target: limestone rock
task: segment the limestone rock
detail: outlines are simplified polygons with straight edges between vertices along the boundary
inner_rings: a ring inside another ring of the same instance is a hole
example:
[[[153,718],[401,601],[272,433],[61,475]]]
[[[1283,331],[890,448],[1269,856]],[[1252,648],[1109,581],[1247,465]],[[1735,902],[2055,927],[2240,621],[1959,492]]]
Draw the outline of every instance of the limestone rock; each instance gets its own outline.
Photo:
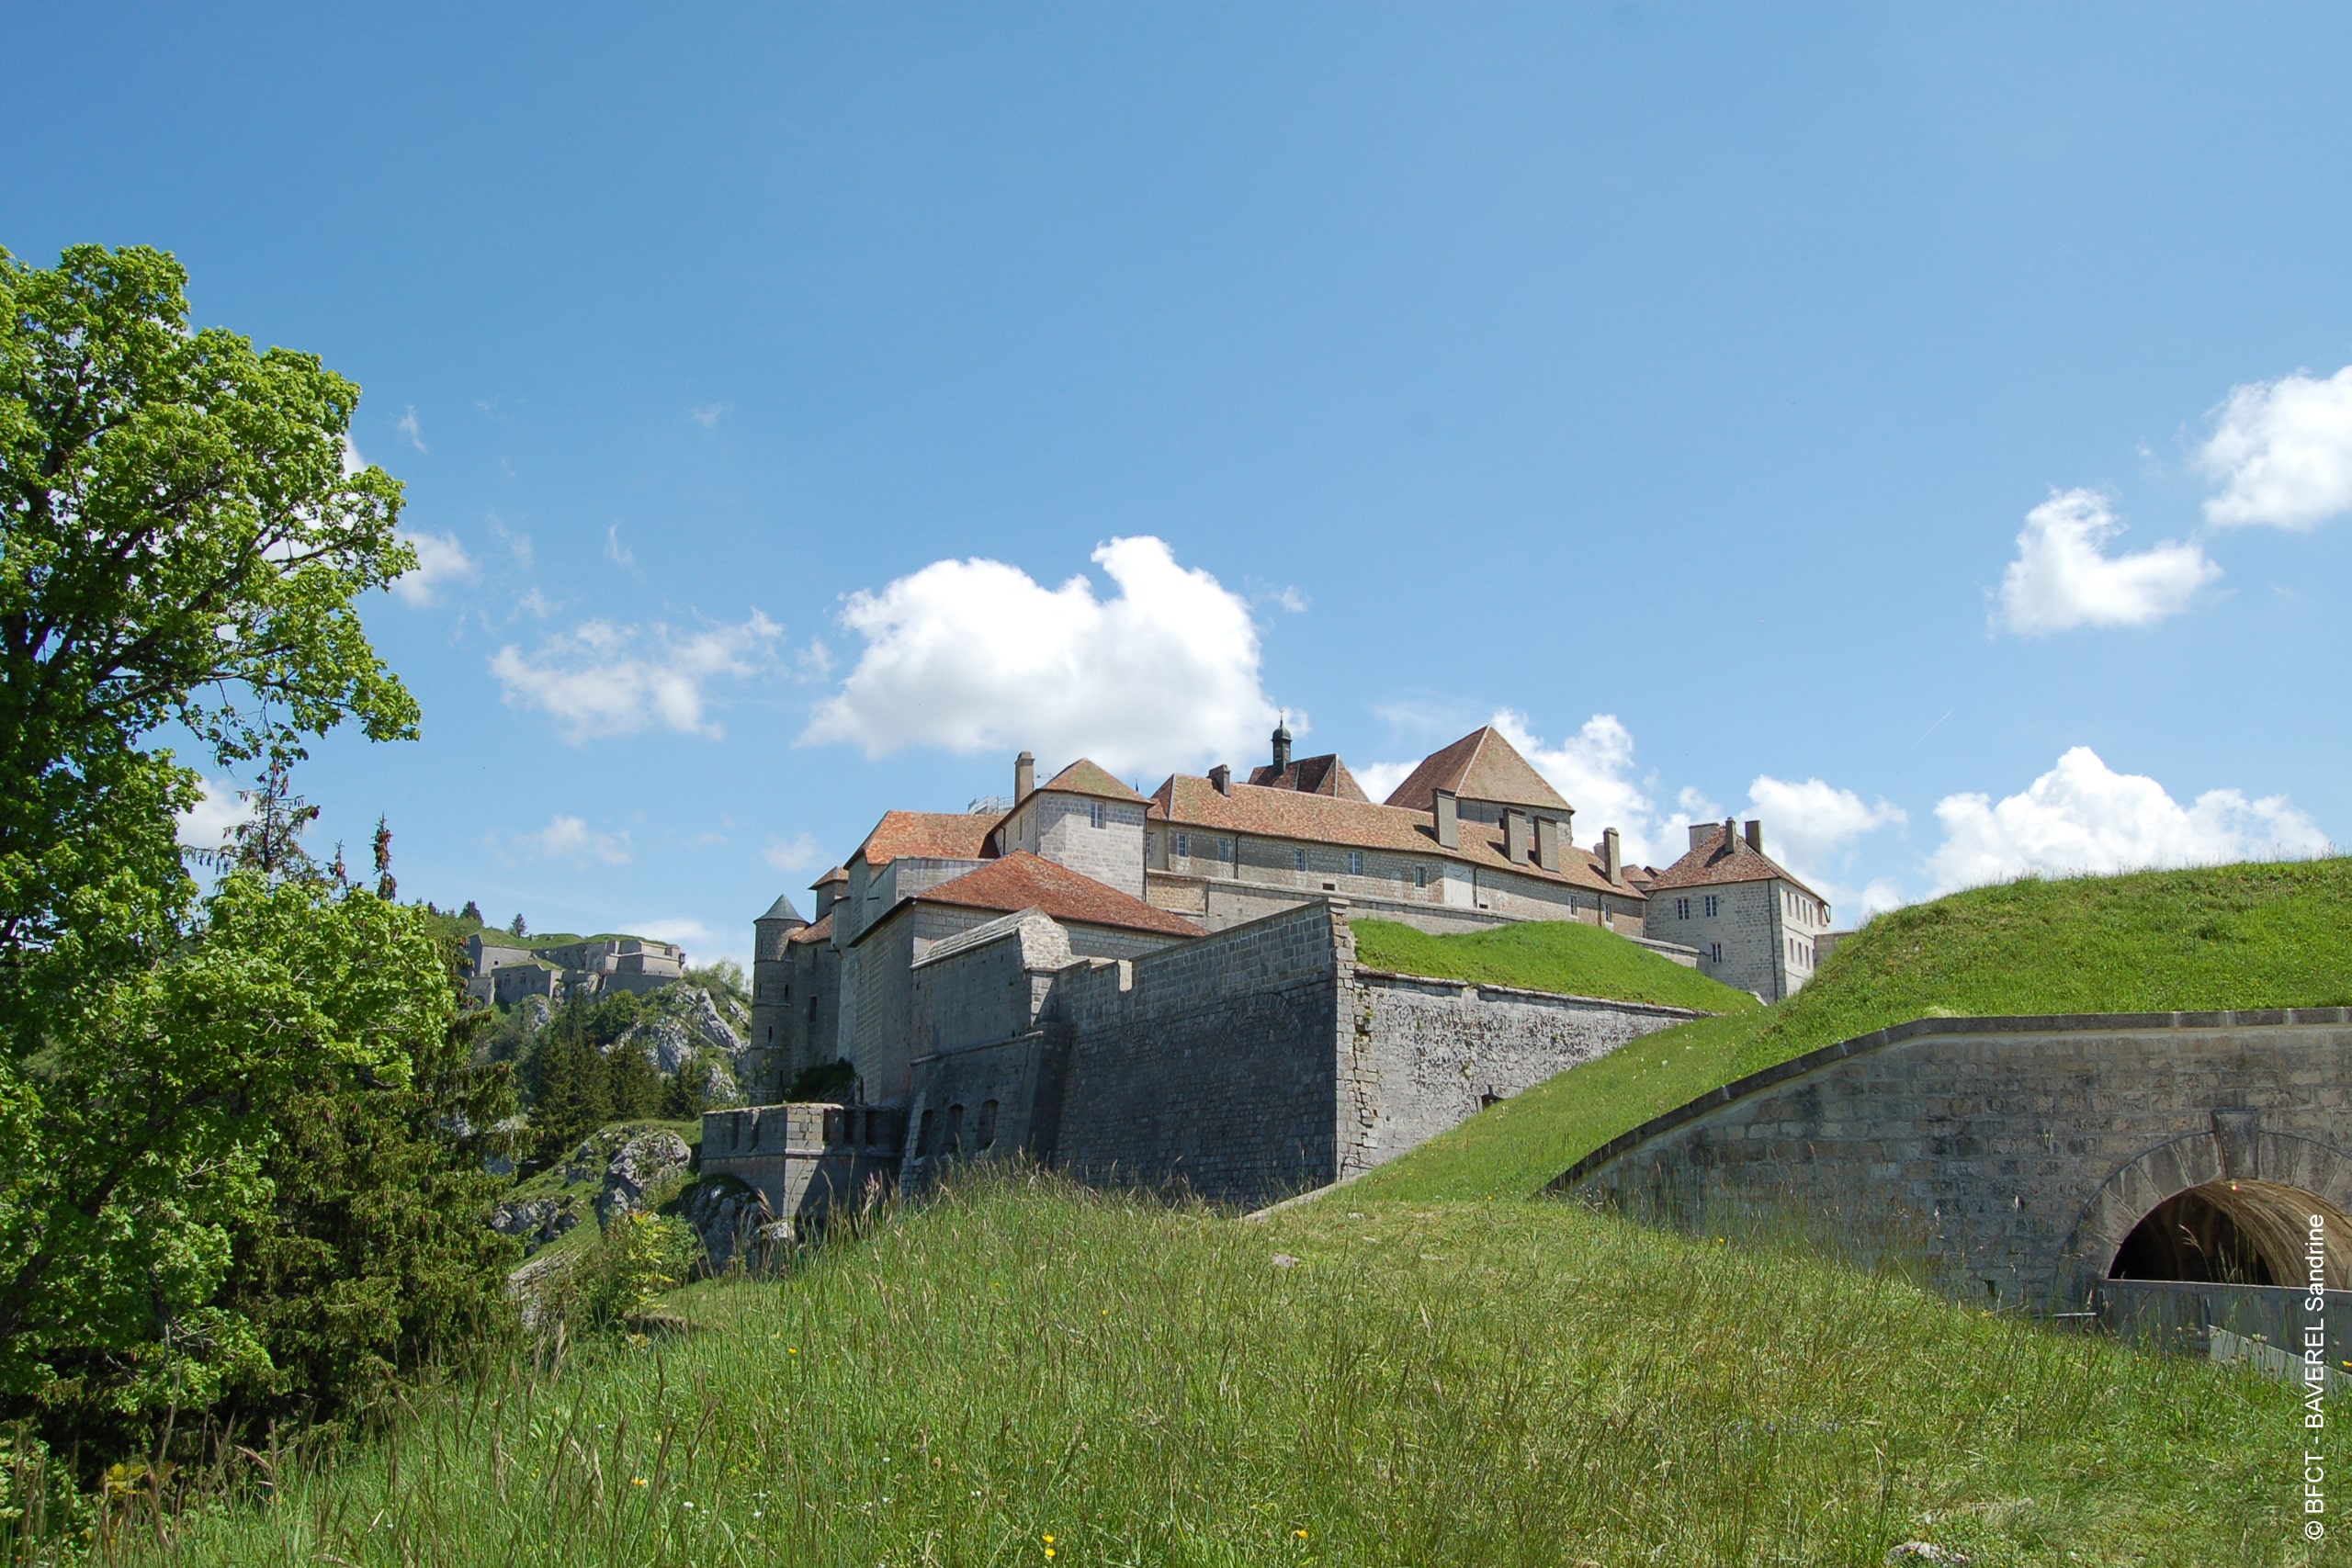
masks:
[[[595,1205],[600,1221],[608,1222],[616,1215],[639,1212],[646,1208],[645,1196],[649,1190],[667,1177],[684,1174],[690,1165],[693,1154],[684,1140],[673,1132],[659,1128],[630,1138],[614,1153],[605,1169]]]
[[[739,1258],[747,1268],[761,1269],[798,1238],[796,1226],[790,1222],[773,1219],[759,1193],[731,1177],[719,1176],[703,1179],[689,1194],[681,1212],[700,1238],[712,1273],[724,1273]]]
[[[578,1223],[580,1217],[571,1201],[547,1197],[519,1201],[511,1200],[498,1203],[489,1223],[494,1231],[523,1239],[527,1255],[560,1236]]]

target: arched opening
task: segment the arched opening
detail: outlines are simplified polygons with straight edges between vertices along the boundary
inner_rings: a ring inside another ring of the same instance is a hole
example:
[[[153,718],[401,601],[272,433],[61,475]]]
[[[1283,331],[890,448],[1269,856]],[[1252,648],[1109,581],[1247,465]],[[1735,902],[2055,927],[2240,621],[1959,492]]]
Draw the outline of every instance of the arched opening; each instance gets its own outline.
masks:
[[[2222,1179],[2176,1193],[2144,1215],[2124,1238],[2108,1271],[2110,1279],[2301,1287],[2309,1284],[2312,1253],[2317,1249],[2327,1288],[2344,1289],[2352,1284],[2352,1218],[2313,1193],[2273,1182]]]

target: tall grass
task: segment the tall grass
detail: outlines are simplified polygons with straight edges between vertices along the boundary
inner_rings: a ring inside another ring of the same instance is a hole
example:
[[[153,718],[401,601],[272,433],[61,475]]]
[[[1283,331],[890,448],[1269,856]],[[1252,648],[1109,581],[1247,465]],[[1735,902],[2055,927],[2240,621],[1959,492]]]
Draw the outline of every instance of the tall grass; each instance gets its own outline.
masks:
[[[1349,1188],[1350,1201],[1526,1196],[1608,1140],[1724,1083],[1838,1041],[1922,1017],[2318,1007],[2352,1004],[2352,858],[2053,880],[2029,879],[1977,889],[1883,915],[1836,949],[1806,988],[1777,1007],[1695,1022],[1644,1038],[1483,1112]]]
[[[992,1179],[878,1218],[858,1244],[829,1246],[781,1281],[703,1284],[670,1299],[699,1329],[680,1337],[598,1346],[551,1375],[519,1367],[428,1401],[390,1437],[331,1466],[288,1468],[267,1496],[109,1550],[117,1561],[193,1564],[846,1564],[1797,1563],[1877,1567],[1895,1542],[1929,1539],[1988,1563],[2299,1563],[2300,1411],[2290,1390],[1954,1308],[1898,1278],[1657,1233],[1567,1205],[1317,1206],[1254,1224],[1031,1179]]]

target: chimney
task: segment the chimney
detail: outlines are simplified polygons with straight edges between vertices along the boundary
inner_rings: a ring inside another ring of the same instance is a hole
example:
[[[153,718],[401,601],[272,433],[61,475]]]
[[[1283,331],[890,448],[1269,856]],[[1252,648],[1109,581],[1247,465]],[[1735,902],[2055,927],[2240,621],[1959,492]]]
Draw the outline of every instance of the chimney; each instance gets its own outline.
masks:
[[[1433,791],[1432,807],[1436,840],[1441,847],[1453,849],[1459,848],[1458,819],[1458,800],[1454,792],[1441,788]]]
[[[1559,820],[1547,817],[1537,818],[1535,824],[1535,857],[1537,864],[1544,869],[1555,873],[1561,870],[1562,825]]]
[[[1723,829],[1723,851],[1726,856],[1736,852],[1737,846],[1736,825],[1736,818],[1726,818]]]
[[[1531,840],[1529,830],[1529,818],[1525,813],[1513,809],[1506,809],[1503,823],[1505,830],[1507,859],[1514,864],[1524,863],[1531,858]]]
[[[1759,855],[1763,853],[1763,847],[1760,819],[1749,819],[1745,824],[1745,836],[1748,848]]]
[[[1220,795],[1230,796],[1232,793],[1230,766],[1221,763],[1210,770],[1208,776],[1213,785]]]
[[[1713,823],[1688,825],[1689,849],[1695,851],[1711,841],[1715,830]]]
[[[1272,737],[1272,763],[1275,774],[1279,775],[1289,768],[1291,758],[1292,735],[1286,727],[1286,715],[1274,730]]]
[[[1618,829],[1611,828],[1604,830],[1602,842],[1604,864],[1607,879],[1613,886],[1623,886],[1623,882],[1621,838]]]
[[[1014,800],[1016,806],[1034,791],[1035,767],[1034,754],[1024,750],[1016,757]]]

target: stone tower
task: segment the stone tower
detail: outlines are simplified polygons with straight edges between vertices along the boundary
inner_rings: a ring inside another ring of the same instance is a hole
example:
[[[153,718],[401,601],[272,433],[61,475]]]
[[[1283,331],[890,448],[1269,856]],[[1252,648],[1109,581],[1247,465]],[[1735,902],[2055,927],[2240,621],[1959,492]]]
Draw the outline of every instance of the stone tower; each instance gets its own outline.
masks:
[[[764,1085],[775,1081],[790,1044],[791,964],[788,942],[792,934],[808,925],[787,897],[782,895],[755,920],[752,987],[752,999],[748,1075],[752,1082]]]

